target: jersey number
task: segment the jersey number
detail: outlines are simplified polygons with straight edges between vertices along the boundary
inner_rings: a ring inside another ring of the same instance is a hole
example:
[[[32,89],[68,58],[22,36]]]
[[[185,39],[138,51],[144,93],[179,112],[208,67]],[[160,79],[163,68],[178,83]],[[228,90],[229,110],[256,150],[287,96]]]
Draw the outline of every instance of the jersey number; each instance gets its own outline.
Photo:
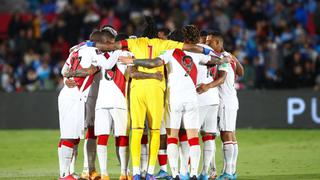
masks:
[[[81,62],[82,57],[80,56],[74,56],[73,58],[72,56],[71,63],[71,69],[73,70],[77,70],[78,67]]]
[[[153,46],[149,45],[148,44],[149,54],[149,59],[152,59],[152,54]]]

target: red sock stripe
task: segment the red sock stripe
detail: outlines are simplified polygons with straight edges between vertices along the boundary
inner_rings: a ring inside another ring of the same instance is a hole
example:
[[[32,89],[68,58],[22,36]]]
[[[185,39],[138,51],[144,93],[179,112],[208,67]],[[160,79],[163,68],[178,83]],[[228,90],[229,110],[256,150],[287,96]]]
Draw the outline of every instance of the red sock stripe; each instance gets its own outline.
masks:
[[[205,135],[207,136],[203,136],[202,139],[203,142],[210,140],[214,140],[215,138],[215,136],[211,135]]]
[[[99,135],[98,138],[98,145],[105,145],[105,147],[108,143],[108,139],[109,135]]]
[[[86,133],[86,139],[96,139],[97,138],[94,133],[94,127],[89,127]]]
[[[178,144],[178,139],[177,138],[169,137],[167,139],[167,144]]]
[[[80,143],[80,138],[78,138],[75,142],[74,144],[77,145]]]
[[[148,135],[143,135],[141,140],[141,144],[148,144]]]
[[[185,131],[181,131],[183,132],[179,132],[179,140],[180,142],[184,141],[188,141],[187,135]]]
[[[225,141],[227,142],[223,142],[223,145],[233,144],[233,142],[231,141]]]
[[[58,147],[61,148],[62,142],[62,140],[60,140],[58,144]]]
[[[190,146],[194,146],[199,145],[199,138],[197,137],[195,137],[188,140]]]
[[[167,163],[167,155],[165,154],[159,154],[158,156],[159,164],[160,166],[168,164]]]
[[[64,140],[62,142],[63,147],[64,146],[68,146],[66,147],[73,148],[74,147],[74,143],[72,141]]]
[[[120,137],[116,137],[116,146],[119,146],[117,147],[121,146],[125,147],[123,146],[128,146],[129,142],[128,144],[129,140],[129,137],[127,136],[118,136]]]

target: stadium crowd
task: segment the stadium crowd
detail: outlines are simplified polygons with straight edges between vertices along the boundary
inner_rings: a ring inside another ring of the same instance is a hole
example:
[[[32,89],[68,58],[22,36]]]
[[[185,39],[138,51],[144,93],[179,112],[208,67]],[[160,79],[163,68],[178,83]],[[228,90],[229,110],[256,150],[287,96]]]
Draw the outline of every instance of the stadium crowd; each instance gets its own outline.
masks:
[[[86,39],[92,29],[107,24],[112,25],[116,30],[131,35],[141,35],[145,15],[153,16],[159,28],[165,27],[172,31],[187,24],[194,24],[200,29],[218,29],[223,33],[227,50],[233,52],[244,66],[245,70],[244,78],[238,79],[238,89],[305,88],[313,88],[320,91],[320,20],[320,3],[315,0],[294,1],[286,0],[247,1],[227,0],[165,0],[161,1],[137,0],[133,2],[126,0],[45,0],[26,0],[22,1],[5,1],[0,10],[1,24],[0,39],[0,59],[1,91],[14,92],[62,89],[63,84],[60,71],[68,55],[70,47]]]

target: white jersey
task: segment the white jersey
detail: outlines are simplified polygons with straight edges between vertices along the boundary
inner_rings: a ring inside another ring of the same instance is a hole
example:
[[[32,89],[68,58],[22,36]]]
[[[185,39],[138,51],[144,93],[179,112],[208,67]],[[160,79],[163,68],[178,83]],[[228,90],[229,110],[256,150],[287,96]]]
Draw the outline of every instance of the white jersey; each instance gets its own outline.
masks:
[[[214,105],[220,104],[219,103],[219,92],[217,87],[213,87],[215,88],[210,88],[208,91],[201,94],[198,94],[199,104],[199,106]],[[198,84],[204,83],[202,84],[207,84],[213,81],[214,81],[214,75],[216,71],[217,66],[209,67],[208,66],[199,64],[198,69],[198,73],[197,80]],[[201,44],[197,44],[201,46],[212,50],[212,48],[206,45]]]
[[[105,66],[113,66],[113,64],[109,63],[106,62],[106,59],[102,53],[96,48],[83,46],[71,52],[67,60],[64,65],[62,70],[62,74],[68,69],[76,70],[79,69],[85,68],[89,68],[91,65],[96,66],[101,64]],[[69,88],[66,86],[63,87],[59,95],[68,98],[83,98],[85,102],[86,101],[89,95],[91,97],[96,97],[99,85],[98,86],[98,81],[93,82],[95,81],[93,80],[97,80],[97,75],[96,78],[94,74],[86,77],[74,77],[73,79],[77,82],[77,86],[73,88]]]
[[[169,50],[164,53],[159,57],[165,62],[168,74],[168,82],[167,86],[169,103],[175,105],[188,102],[198,102],[197,91],[196,93],[197,75],[197,69],[200,62],[206,64],[212,57],[197,53],[193,53],[179,50],[178,48],[174,50]]]
[[[236,89],[235,88],[235,81],[236,73],[235,75],[236,63],[234,62],[230,62],[232,63],[225,63],[218,66],[218,71],[225,71],[227,74],[224,83],[219,86],[219,91],[220,103],[224,105],[229,108],[236,109],[240,108],[239,107],[239,106]],[[222,53],[226,56],[231,56],[231,54],[224,52],[226,53]]]
[[[114,108],[127,109],[126,99],[125,95],[126,91],[126,84],[125,73],[127,66],[123,64],[119,63],[115,63],[118,61],[119,56],[126,56],[130,55],[131,57],[131,54],[127,51],[126,51],[117,50],[113,52],[105,53],[105,57],[108,58],[107,61],[114,62],[114,66],[110,68],[111,67],[108,68],[101,66],[100,83],[98,97],[96,105],[96,109],[107,108]]]

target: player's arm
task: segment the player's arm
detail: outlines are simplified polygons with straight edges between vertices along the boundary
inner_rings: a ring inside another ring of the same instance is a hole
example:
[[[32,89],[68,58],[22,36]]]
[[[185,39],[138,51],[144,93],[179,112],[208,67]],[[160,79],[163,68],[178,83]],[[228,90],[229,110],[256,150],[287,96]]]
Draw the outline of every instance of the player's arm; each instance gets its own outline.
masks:
[[[188,51],[196,53],[202,53],[202,54],[214,56],[214,57],[219,58],[221,57],[221,54],[218,53],[213,51],[212,50],[198,45],[185,43],[184,42],[182,50]]]
[[[118,41],[114,43],[97,43],[93,44],[93,46],[98,48],[99,50],[104,51],[111,51],[118,50],[122,49],[122,46],[121,41]]]
[[[148,68],[152,68],[161,66],[165,64],[163,60],[162,59],[158,57],[153,59],[136,59],[132,57],[128,57],[120,56],[119,59],[119,61],[125,64],[132,64],[136,66],[140,66]]]
[[[92,75],[99,71],[100,69],[99,67],[91,65],[89,68],[86,68],[74,70],[69,70],[71,69],[67,70],[64,74],[64,77],[70,78],[71,77],[84,77]]]
[[[136,79],[156,79],[160,81],[162,81],[163,77],[162,73],[161,72],[151,73],[142,72],[138,71],[137,67],[133,66],[128,66],[127,71],[130,77]]]
[[[237,58],[234,56],[233,57],[233,58],[236,63],[236,72],[235,70],[236,74],[236,75],[241,76],[245,75],[244,74],[244,68]]]
[[[211,88],[213,88],[218,86],[224,83],[225,80],[227,75],[227,72],[223,70],[219,70],[218,73],[218,78],[215,80],[207,84],[203,84],[203,83],[198,86],[197,89],[196,89],[199,94],[201,94],[208,91]]]

